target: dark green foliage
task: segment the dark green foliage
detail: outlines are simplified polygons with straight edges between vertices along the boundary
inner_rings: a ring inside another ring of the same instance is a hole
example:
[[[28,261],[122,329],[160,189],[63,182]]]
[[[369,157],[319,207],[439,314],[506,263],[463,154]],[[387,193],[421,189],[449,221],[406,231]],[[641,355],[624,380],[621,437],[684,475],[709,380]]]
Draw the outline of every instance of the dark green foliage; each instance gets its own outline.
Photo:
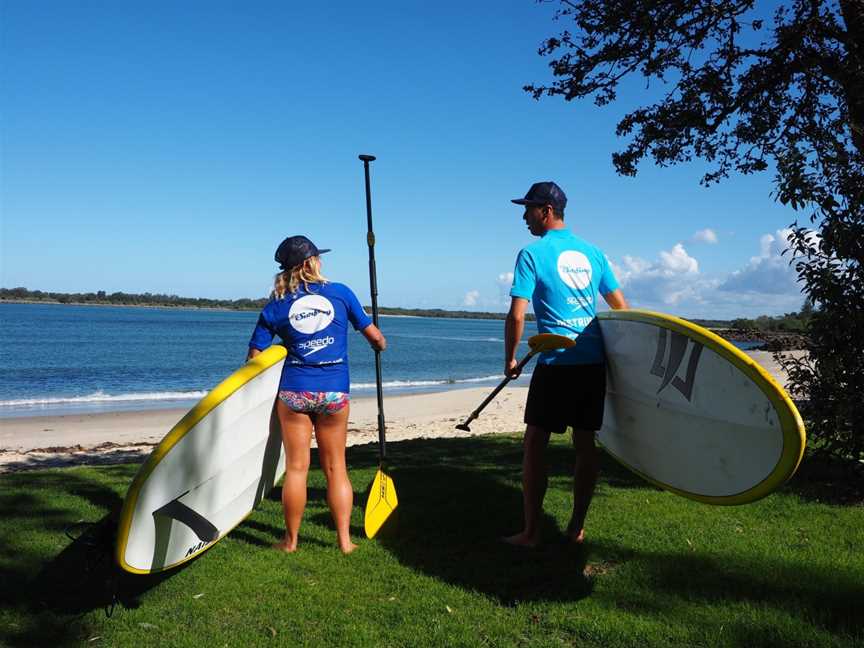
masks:
[[[108,294],[104,291],[81,293],[68,293],[46,292],[38,290],[32,291],[22,287],[10,288],[0,288],[0,300],[70,304],[86,304],[132,306],[207,308],[217,308],[237,310],[260,310],[266,303],[266,299],[250,299],[246,298],[231,300],[180,297],[176,295],[154,294],[149,292],[141,294],[118,292]]]
[[[646,156],[662,167],[699,158],[710,164],[702,180],[707,186],[736,172],[745,174],[775,169],[775,199],[803,213],[813,228],[793,223],[789,251],[809,303],[817,308],[804,322],[809,341],[809,359],[789,363],[793,391],[809,397],[803,412],[818,446],[846,459],[864,459],[864,307],[864,9],[862,0],[789,0],[776,6],[769,21],[764,18],[771,9],[753,0],[671,0],[562,0],[555,19],[568,22],[568,30],[544,42],[539,54],[556,56],[549,64],[555,78],[550,86],[525,86],[534,97],[560,96],[568,100],[592,96],[599,106],[615,101],[619,82],[640,78],[660,99],[623,116],[616,133],[630,139],[624,150],[612,154],[617,172],[632,176]]]
[[[742,318],[738,318],[731,321],[730,326],[735,329],[767,331],[803,333],[806,331],[812,312],[806,309],[798,313],[789,313],[775,317],[763,315],[754,319]]]
[[[130,294],[122,292],[107,294],[103,290],[96,293],[65,293],[33,291],[23,287],[10,288],[0,288],[0,301],[38,302],[70,304],[88,304],[163,307],[214,308],[237,310],[260,310],[267,303],[266,299],[254,299],[244,298],[233,300],[179,297],[175,295],[169,295],[145,293],[141,294]],[[415,309],[380,307],[378,313],[385,315],[469,319],[489,319],[504,320],[506,313],[455,311],[440,309]],[[534,315],[529,313],[525,316],[528,321],[534,321]],[[371,308],[366,306],[367,312],[371,312]]]

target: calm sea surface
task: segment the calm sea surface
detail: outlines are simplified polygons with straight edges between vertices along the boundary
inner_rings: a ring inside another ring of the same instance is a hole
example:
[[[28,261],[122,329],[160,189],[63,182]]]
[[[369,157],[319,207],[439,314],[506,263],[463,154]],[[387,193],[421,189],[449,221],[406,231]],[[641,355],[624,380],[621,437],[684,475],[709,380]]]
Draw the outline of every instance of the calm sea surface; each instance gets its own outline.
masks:
[[[246,312],[24,304],[0,304],[0,418],[88,412],[190,407],[244,362],[248,341],[259,313]],[[503,321],[381,316],[380,325],[388,340],[388,350],[381,356],[385,394],[497,385],[502,377]],[[349,348],[352,394],[359,396],[375,395],[374,355],[361,334],[350,335]],[[537,332],[534,323],[527,324],[525,338]],[[530,369],[515,384],[527,386]]]
[[[192,310],[21,304],[0,304],[0,418],[86,412],[189,407],[244,362],[248,340],[258,316],[257,312],[202,311]],[[388,350],[381,356],[385,394],[393,394],[496,384],[502,377],[503,321],[392,317],[381,317],[380,325],[388,340]],[[350,336],[349,350],[352,392],[355,396],[375,395],[374,354],[359,333]],[[525,337],[536,333],[533,323],[528,324]],[[525,375],[516,384],[528,384]]]

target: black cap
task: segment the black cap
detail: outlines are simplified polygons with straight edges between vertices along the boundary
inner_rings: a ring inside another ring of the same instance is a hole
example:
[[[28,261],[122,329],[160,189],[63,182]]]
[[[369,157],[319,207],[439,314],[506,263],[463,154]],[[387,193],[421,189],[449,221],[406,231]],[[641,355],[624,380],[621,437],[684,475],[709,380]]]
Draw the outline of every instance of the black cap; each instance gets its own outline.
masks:
[[[550,181],[534,183],[527,193],[524,198],[511,200],[513,203],[521,205],[550,205],[555,209],[561,211],[565,209],[567,201],[566,195],[560,187],[554,182]]]
[[[280,263],[280,269],[287,270],[299,265],[308,258],[322,254],[330,251],[330,249],[318,249],[313,242],[306,237],[301,235],[286,238],[281,242],[276,251],[275,256],[275,260]]]

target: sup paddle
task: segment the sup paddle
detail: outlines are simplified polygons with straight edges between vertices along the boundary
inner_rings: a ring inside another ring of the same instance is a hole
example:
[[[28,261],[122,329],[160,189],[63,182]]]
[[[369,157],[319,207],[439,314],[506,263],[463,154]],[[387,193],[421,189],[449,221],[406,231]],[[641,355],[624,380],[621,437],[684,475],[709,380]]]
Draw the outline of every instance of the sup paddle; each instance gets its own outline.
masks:
[[[369,491],[364,518],[364,529],[368,538],[373,538],[398,506],[398,500],[394,483],[385,470],[386,454],[385,423],[383,407],[382,377],[380,351],[375,349],[376,382],[378,413],[377,419],[379,438],[379,467]],[[376,159],[373,155],[360,155],[359,159],[363,161],[364,167],[367,222],[367,241],[369,253],[369,268],[373,323],[378,328],[377,284],[374,251],[375,238],[373,233],[370,183],[370,163]]]
[[[565,336],[548,333],[543,333],[528,338],[528,344],[531,351],[518,363],[513,373],[519,373],[532,357],[538,353],[558,349],[571,347],[575,345],[575,341]],[[469,424],[478,417],[482,411],[513,378],[508,375],[463,423],[455,425],[456,429],[470,432]]]

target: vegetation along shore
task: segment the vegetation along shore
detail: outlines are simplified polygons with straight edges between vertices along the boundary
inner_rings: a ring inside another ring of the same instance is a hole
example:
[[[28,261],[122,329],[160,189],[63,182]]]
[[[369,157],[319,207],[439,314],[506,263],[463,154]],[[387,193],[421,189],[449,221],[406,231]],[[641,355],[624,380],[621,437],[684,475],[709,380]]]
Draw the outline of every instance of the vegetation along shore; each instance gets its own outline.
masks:
[[[234,300],[185,297],[154,293],[98,292],[68,293],[32,290],[22,287],[10,288],[0,288],[0,303],[23,303],[164,308],[178,308],[246,311],[258,311],[266,304],[267,298],[243,298]],[[806,340],[803,335],[804,325],[811,311],[805,307],[800,313],[791,313],[775,317],[763,316],[753,319],[718,320],[714,319],[693,319],[694,323],[713,330],[726,339],[735,342],[761,343],[758,349],[776,351],[805,348]],[[482,312],[459,310],[380,307],[378,312],[383,315],[469,319],[488,319],[503,320],[506,314],[502,312]],[[528,319],[533,322],[534,314],[528,314]]]

